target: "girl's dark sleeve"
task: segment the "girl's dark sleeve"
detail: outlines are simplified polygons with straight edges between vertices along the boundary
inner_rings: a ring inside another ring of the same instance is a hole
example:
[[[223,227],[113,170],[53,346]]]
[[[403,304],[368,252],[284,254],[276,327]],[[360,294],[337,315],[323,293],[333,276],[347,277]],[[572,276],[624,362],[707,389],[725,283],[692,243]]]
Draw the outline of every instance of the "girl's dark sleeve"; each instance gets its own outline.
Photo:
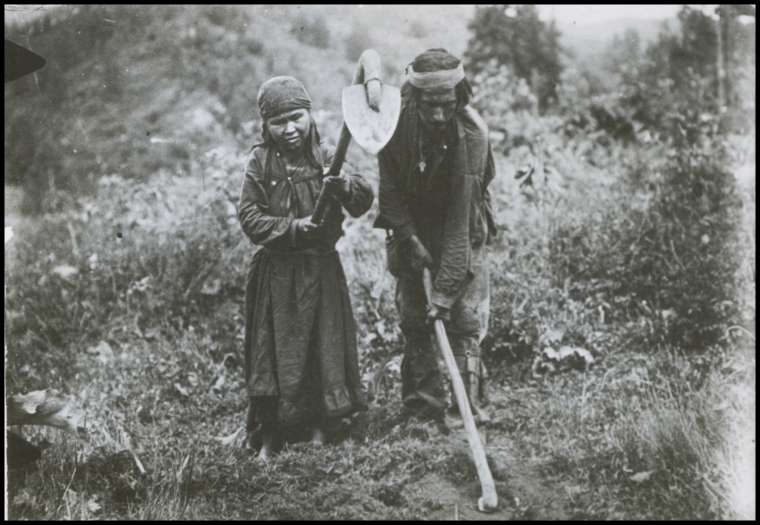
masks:
[[[245,172],[238,209],[238,217],[243,231],[255,244],[266,245],[282,237],[292,233],[293,218],[269,215],[269,199],[262,181],[263,169],[257,157],[252,153]]]

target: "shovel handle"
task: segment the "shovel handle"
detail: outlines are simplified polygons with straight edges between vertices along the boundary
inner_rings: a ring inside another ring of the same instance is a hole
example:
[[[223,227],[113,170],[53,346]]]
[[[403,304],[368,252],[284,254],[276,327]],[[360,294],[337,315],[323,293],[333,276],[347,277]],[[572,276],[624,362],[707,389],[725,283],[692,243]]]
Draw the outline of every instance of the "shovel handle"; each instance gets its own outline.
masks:
[[[359,84],[364,83],[366,79],[381,79],[381,61],[380,56],[374,49],[366,49],[360,57],[359,62],[353,78],[352,84]],[[343,122],[338,142],[327,176],[339,176],[352,138],[347,126]],[[324,187],[320,193],[310,221],[316,225],[320,225],[329,212],[329,208],[333,200]],[[375,100],[368,93],[368,101],[371,106],[378,106],[380,100]]]
[[[463,419],[468,441],[472,454],[481,486],[482,494],[478,501],[478,509],[482,512],[494,512],[498,506],[498,499],[493,478],[487,462],[486,455],[478,432],[475,424],[467,394],[450,345],[446,333],[443,321],[438,318],[434,323],[434,329],[437,343],[446,364],[452,383],[459,411]],[[428,305],[432,304],[432,278],[429,268],[423,268],[423,284]]]
[[[351,136],[350,132],[345,124],[343,124],[337,147],[332,162],[328,171],[327,176],[335,176],[340,175],[341,169],[345,159],[347,150],[351,140]],[[334,200],[324,186],[323,186],[320,192],[314,209],[311,218],[311,222],[317,225],[320,225],[328,213],[328,209]]]

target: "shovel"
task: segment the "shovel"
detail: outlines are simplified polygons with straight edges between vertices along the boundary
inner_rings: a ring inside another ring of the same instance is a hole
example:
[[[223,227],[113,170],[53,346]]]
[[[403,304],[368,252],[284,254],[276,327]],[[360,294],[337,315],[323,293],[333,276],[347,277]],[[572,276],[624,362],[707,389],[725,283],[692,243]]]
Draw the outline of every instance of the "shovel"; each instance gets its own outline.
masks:
[[[493,478],[487,462],[486,455],[478,432],[475,424],[468,397],[449,342],[446,333],[443,321],[438,318],[434,324],[436,340],[443,357],[451,379],[460,414],[461,414],[478,475],[481,485],[482,495],[478,500],[478,510],[487,513],[494,512],[498,506],[498,499]],[[432,297],[432,277],[429,269],[423,268],[423,283],[427,302],[431,305]]]
[[[342,103],[343,123],[335,153],[327,176],[339,176],[352,137],[368,153],[375,155],[385,146],[394,133],[400,113],[401,99],[399,88],[389,85],[366,84],[371,79],[381,80],[381,63],[379,54],[371,49],[363,51],[351,86],[344,88],[342,94]],[[324,188],[319,196],[311,218],[312,223],[319,225],[327,215],[330,204],[334,200]]]

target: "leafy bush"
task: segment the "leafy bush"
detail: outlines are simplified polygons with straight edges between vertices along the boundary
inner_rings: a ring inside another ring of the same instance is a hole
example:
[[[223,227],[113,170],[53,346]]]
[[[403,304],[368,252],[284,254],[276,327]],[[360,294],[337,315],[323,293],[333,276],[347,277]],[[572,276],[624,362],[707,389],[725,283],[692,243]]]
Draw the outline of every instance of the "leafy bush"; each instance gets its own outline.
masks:
[[[201,168],[213,175],[208,182],[162,174],[144,185],[115,176],[103,178],[97,201],[83,201],[80,212],[73,209],[16,232],[8,277],[8,337],[15,343],[9,348],[14,372],[34,364],[35,356],[44,355],[50,360],[48,368],[63,377],[70,372],[70,353],[118,328],[143,332],[167,326],[184,329],[215,313],[221,314],[217,322],[209,324],[222,341],[231,341],[242,328],[242,312],[227,315],[231,300],[235,310],[241,306],[245,275],[244,264],[251,247],[240,231],[235,208],[240,179],[229,176],[240,171],[235,156],[202,158]],[[15,374],[16,379],[22,382],[24,374]]]
[[[492,144],[497,151],[509,152],[525,146],[536,155],[544,136],[551,135],[554,128],[561,124],[557,117],[537,117],[538,99],[525,80],[514,75],[507,66],[500,65],[493,59],[472,77],[473,91],[472,105],[476,108],[488,123]]]
[[[539,18],[537,8],[532,5],[495,5],[477,7],[473,18],[468,26],[472,33],[465,54],[466,66],[477,73],[487,67],[490,62],[494,60],[500,65],[507,66],[517,77],[529,82],[536,93],[542,110],[548,108],[556,95],[556,89],[563,66],[560,60],[559,32],[553,21],[546,23]]]
[[[513,166],[522,166],[517,194],[503,202],[514,208],[516,197],[530,205],[508,219],[507,225],[516,231],[506,233],[511,258],[495,275],[517,275],[529,287],[515,289],[515,279],[500,280],[509,293],[492,302],[498,318],[512,319],[495,330],[501,337],[496,346],[522,355],[537,348],[548,333],[566,333],[561,326],[568,324],[580,330],[568,338],[591,346],[601,327],[610,322],[628,323],[641,345],[680,344],[692,348],[705,348],[719,341],[737,312],[735,285],[739,250],[737,239],[740,203],[716,118],[704,108],[706,99],[698,90],[686,101],[677,103],[671,98],[656,133],[657,143],[619,100],[599,98],[572,114],[576,118],[586,112],[595,124],[578,133],[567,133],[568,117],[535,117],[521,105],[519,83],[511,80],[508,72],[492,63],[486,74],[475,76],[475,102],[491,127],[493,148],[507,152]],[[571,324],[561,320],[574,310]]]
[[[739,253],[736,231],[739,222],[740,204],[733,175],[726,167],[719,152],[689,148],[682,151],[666,165],[663,182],[656,189],[657,193],[649,212],[650,228],[645,231],[641,241],[647,248],[647,255],[653,262],[654,280],[659,286],[648,294],[656,308],[672,309],[675,315],[669,335],[671,340],[692,347],[704,348],[718,341],[723,335],[728,323],[735,318],[737,311],[735,281]]]
[[[559,227],[553,235],[550,260],[558,277],[598,284],[597,291],[609,303],[627,304],[626,315],[630,317],[642,316],[648,320],[643,326],[654,338],[651,342],[667,342],[693,348],[705,348],[719,341],[730,321],[734,320],[737,312],[735,281],[738,264],[737,228],[739,224],[740,204],[733,175],[727,168],[719,147],[713,143],[685,146],[679,143],[685,138],[678,136],[670,146],[670,154],[660,161],[629,166],[629,179],[622,181],[615,203],[604,210],[591,206],[577,224],[569,221]]]
[[[624,97],[625,87],[599,93],[592,79],[587,78],[590,73],[573,68],[568,68],[563,72],[561,85],[558,89],[558,99],[557,112],[563,118],[562,131],[569,137],[595,136],[596,140],[608,144],[610,140],[618,140],[630,143],[638,139],[636,131],[642,128],[642,124],[634,118],[634,110],[627,104]]]

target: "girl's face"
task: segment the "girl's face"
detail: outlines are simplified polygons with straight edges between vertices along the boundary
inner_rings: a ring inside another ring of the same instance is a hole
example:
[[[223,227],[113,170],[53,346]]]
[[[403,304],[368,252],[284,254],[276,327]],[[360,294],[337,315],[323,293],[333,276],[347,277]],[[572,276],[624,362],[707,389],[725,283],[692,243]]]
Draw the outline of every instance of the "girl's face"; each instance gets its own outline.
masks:
[[[268,130],[279,149],[286,151],[296,151],[302,148],[309,130],[311,121],[309,111],[305,109],[298,109],[286,112],[267,119],[266,124]]]

